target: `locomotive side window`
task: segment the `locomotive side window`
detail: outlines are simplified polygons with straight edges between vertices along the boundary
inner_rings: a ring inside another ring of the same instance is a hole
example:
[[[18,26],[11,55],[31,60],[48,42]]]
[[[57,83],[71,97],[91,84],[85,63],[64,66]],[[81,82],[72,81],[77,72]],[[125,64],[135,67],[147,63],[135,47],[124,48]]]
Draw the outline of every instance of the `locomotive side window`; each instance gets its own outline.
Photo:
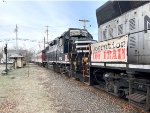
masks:
[[[66,53],[70,52],[71,47],[70,46],[70,37],[68,35],[68,34],[64,36],[64,53]]]

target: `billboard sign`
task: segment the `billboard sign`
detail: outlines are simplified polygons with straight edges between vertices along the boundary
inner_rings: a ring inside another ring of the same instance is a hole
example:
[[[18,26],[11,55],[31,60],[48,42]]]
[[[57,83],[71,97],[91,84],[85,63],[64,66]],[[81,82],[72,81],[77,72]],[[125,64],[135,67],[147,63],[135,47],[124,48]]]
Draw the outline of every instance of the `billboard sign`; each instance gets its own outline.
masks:
[[[91,58],[91,62],[127,62],[127,49],[128,39],[128,35],[127,35],[113,39],[101,42],[96,43],[91,45],[91,52],[92,50]]]

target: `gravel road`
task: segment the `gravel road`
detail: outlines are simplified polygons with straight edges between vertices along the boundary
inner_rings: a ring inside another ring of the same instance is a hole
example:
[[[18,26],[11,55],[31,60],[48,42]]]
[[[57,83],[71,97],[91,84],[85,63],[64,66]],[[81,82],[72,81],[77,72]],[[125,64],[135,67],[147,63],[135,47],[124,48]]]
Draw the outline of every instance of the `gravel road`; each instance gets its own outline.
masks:
[[[0,113],[143,113],[143,111],[141,111],[131,106],[129,106],[127,101],[117,98],[111,95],[90,86],[88,86],[73,79],[70,79],[64,76],[47,69],[34,65],[30,65],[29,68],[29,77],[28,74],[28,69],[27,67],[10,71],[8,75],[4,76],[0,76]]]

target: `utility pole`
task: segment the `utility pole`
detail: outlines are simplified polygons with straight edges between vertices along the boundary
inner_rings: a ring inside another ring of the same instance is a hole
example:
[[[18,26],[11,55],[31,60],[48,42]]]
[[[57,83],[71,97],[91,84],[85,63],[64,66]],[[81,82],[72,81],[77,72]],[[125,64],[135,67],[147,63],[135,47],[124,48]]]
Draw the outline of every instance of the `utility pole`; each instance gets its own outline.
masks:
[[[45,48],[45,35],[44,37],[44,50]]]
[[[18,27],[16,23],[15,33],[16,31],[16,51],[18,51],[18,41],[17,43],[18,39]]]
[[[82,22],[84,29],[86,28],[86,23],[90,21],[88,20],[82,19],[84,20],[80,20],[78,21]]]
[[[46,27],[47,39],[47,44],[48,42],[48,34],[49,36],[48,31],[49,33],[48,28],[49,26],[44,26]]]
[[[8,73],[7,62],[7,43],[6,46],[4,48],[4,52],[6,56],[6,70],[5,68],[6,75]]]

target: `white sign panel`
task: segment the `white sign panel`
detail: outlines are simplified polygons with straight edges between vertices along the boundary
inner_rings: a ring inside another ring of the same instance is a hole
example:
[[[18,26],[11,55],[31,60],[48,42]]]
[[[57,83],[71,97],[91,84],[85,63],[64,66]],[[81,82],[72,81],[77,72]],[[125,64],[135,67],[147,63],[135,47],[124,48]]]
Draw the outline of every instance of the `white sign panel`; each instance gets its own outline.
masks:
[[[101,42],[96,43],[91,45],[91,50],[92,52],[91,57],[91,61],[94,62],[127,62],[127,48],[128,40],[128,36],[126,36],[128,35],[124,36],[113,39]]]
[[[87,36],[87,33],[89,33],[85,30],[70,30],[70,36],[76,36],[80,35],[83,36]]]
[[[70,36],[73,36],[80,35],[80,30],[70,30]]]

